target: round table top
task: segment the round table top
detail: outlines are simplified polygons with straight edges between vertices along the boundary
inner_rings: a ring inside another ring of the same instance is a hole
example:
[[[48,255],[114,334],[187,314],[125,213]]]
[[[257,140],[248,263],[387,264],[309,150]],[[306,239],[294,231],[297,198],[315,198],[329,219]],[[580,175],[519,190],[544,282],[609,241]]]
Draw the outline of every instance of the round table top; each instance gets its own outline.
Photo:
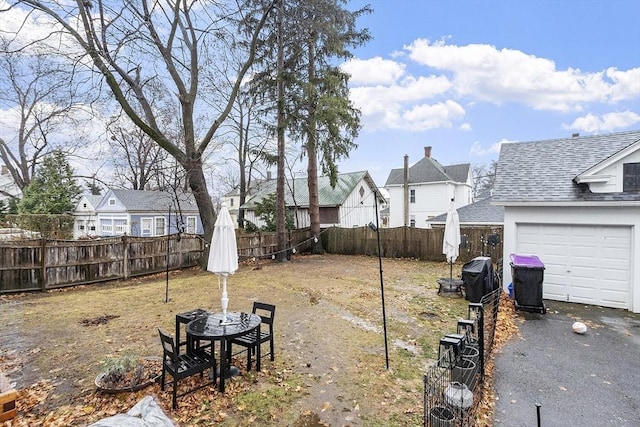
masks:
[[[205,339],[214,339],[231,338],[242,335],[258,327],[261,322],[261,317],[255,314],[249,313],[233,312],[227,314],[227,322],[223,323],[223,313],[210,313],[206,316],[198,318],[188,323],[186,329],[187,333],[195,337]]]

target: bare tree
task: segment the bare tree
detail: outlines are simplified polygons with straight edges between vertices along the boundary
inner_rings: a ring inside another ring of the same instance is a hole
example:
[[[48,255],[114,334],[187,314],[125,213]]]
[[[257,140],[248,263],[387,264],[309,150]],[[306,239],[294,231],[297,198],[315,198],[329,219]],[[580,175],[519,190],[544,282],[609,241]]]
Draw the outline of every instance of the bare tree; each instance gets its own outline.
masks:
[[[237,99],[230,120],[232,128],[233,140],[231,144],[235,149],[237,168],[237,181],[233,187],[237,186],[239,193],[239,202],[240,206],[245,203],[252,185],[255,169],[261,164],[270,165],[274,149],[270,146],[272,142],[267,131],[261,124],[257,117],[259,113],[256,98],[242,90]],[[240,228],[244,228],[244,210],[238,210],[238,224]]]
[[[189,186],[196,200],[203,223],[206,241],[211,238],[215,221],[215,214],[206,183],[203,167],[203,156],[231,109],[243,80],[254,60],[255,48],[265,21],[273,7],[272,0],[245,0],[234,2],[147,1],[117,3],[102,1],[49,2],[36,0],[23,0],[14,3],[13,7],[29,8],[32,13],[52,19],[58,29],[54,36],[39,40],[53,51],[66,56],[80,64],[90,63],[93,70],[98,72],[127,116],[157,144],[176,160],[185,171]],[[236,70],[226,70],[236,76],[232,87],[214,88],[202,85],[201,78],[218,61],[225,61],[224,52],[232,47],[231,42],[240,38],[249,40],[243,63]],[[153,96],[149,91],[158,88],[172,96],[171,101],[179,112],[181,141],[174,140],[171,133],[160,120]],[[244,33],[232,28],[230,18],[250,24]],[[203,112],[203,108],[215,101],[216,109]]]
[[[116,173],[115,177],[119,186],[136,190],[143,190],[153,185],[157,185],[168,156],[166,152],[154,142],[139,128],[132,125],[126,119],[127,123],[113,122],[109,124],[108,130],[110,134],[113,164]]]
[[[486,198],[490,196],[494,186],[498,164],[497,160],[492,160],[488,166],[485,164],[478,164],[473,166],[472,171],[474,186],[473,191],[474,199]]]
[[[36,51],[29,52],[13,50],[8,40],[0,37],[0,82],[0,106],[6,112],[0,118],[0,122],[7,133],[4,139],[0,137],[0,160],[4,163],[16,186],[23,192],[29,185],[37,167],[45,155],[54,150],[63,150],[68,154],[73,151],[74,141],[67,139],[61,141],[55,138],[55,134],[66,124],[70,124],[73,120],[72,113],[75,108],[73,87],[70,83],[68,71],[58,62],[49,60],[45,55]],[[0,190],[4,196],[14,198],[12,194]]]

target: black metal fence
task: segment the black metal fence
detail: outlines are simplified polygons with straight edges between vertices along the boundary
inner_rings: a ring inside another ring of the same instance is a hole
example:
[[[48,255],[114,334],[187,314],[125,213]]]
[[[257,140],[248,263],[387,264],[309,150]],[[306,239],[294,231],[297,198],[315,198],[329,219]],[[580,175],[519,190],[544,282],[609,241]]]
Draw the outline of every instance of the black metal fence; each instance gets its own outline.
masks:
[[[455,332],[442,337],[440,341],[438,362],[424,374],[423,426],[434,427],[474,426],[476,422],[475,415],[482,399],[486,362],[493,346],[502,289],[498,289],[484,296],[479,303],[470,303],[468,309],[468,318],[459,320]]]

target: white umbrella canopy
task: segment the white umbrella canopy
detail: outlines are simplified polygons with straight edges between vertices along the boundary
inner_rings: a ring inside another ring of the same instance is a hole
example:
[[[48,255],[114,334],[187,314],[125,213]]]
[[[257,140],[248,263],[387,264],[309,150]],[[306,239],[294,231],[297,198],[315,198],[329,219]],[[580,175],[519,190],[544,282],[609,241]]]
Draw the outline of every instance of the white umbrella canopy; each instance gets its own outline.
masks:
[[[458,213],[454,206],[453,200],[452,200],[448,211],[445,226],[443,245],[443,254],[445,254],[447,261],[451,264],[450,271],[451,280],[452,278],[452,266],[459,255],[459,246],[461,242],[459,219]]]
[[[223,285],[223,289],[221,301],[223,312],[223,317],[226,321],[227,317],[226,314],[228,305],[227,284],[227,276],[234,273],[238,268],[238,256],[235,230],[233,222],[225,204],[223,203],[214,226],[214,231],[209,251],[207,270],[212,272],[219,276],[222,276]]]

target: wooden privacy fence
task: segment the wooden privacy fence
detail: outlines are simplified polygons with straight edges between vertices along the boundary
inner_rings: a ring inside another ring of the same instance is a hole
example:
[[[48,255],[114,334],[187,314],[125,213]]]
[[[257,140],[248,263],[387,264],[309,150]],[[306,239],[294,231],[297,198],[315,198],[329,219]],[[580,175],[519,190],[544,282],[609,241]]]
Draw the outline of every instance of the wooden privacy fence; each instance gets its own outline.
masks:
[[[162,272],[167,269],[167,257],[169,269],[185,268],[197,265],[202,256],[203,242],[199,235],[173,235],[153,238],[135,237],[128,236],[96,240],[83,240],[77,241],[36,239],[16,241],[5,241],[0,243],[0,293],[54,289],[62,287],[106,281]]]
[[[126,236],[105,239],[72,241],[64,240],[35,239],[0,242],[0,293],[36,291],[121,279],[157,273],[168,270],[192,267],[200,264],[206,246],[202,236],[185,234],[147,238]],[[412,258],[428,261],[446,261],[442,252],[444,229],[424,229],[401,227],[380,230],[381,255],[385,257]],[[322,231],[321,237],[325,251],[335,254],[377,256],[377,233],[366,227],[354,228],[330,228]],[[461,233],[466,244],[460,251],[459,262],[465,262],[479,255],[490,255],[495,261],[502,256],[503,227],[461,227]],[[277,233],[260,232],[248,234],[237,233],[237,243],[240,260],[254,258],[270,258],[277,253]],[[310,251],[312,237],[308,228],[288,232],[288,250],[301,253]],[[493,246],[486,244],[490,234],[498,234],[500,244]]]
[[[425,229],[406,227],[396,228],[379,228],[380,238],[381,256],[389,258],[413,258],[428,261],[445,261],[445,257],[442,252],[444,233],[444,228]],[[330,253],[350,255],[365,255],[376,256],[378,252],[377,243],[377,234],[368,227],[352,228],[339,228],[335,227],[326,230],[323,234],[323,245],[325,250]],[[502,257],[503,227],[461,227],[461,235],[464,243],[460,249],[459,262],[465,262],[477,256],[490,255],[494,261]],[[497,234],[499,243],[493,247],[487,243],[488,235]]]
[[[205,248],[205,243],[202,236],[182,234],[156,237],[135,237],[127,236],[93,240],[61,240],[35,239],[11,241],[0,241],[0,293],[35,291],[45,291],[49,289],[129,278],[199,265]],[[277,238],[275,233],[237,234],[238,250],[241,259],[256,257],[270,257],[276,252]],[[291,247],[296,247],[298,251],[308,250],[309,229],[290,231],[289,238]]]

